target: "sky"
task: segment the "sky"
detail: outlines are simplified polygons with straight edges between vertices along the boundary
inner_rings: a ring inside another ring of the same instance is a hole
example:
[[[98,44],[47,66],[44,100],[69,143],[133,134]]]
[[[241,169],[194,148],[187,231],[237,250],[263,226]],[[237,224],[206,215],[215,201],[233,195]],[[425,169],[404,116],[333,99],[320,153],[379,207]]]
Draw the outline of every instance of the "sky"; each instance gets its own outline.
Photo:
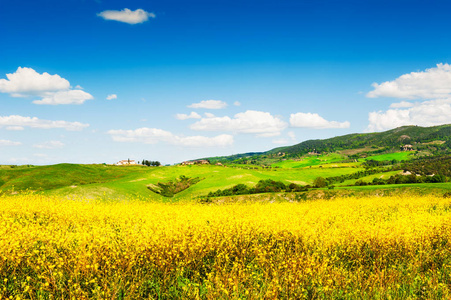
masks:
[[[345,134],[382,131],[405,125],[431,126],[451,123],[451,1],[381,0],[281,0],[277,1],[229,0],[156,1],[133,0],[0,0],[0,164],[113,163],[123,159],[142,160],[157,160],[166,165],[192,159],[271,150],[276,147],[293,145],[309,139],[322,139]]]

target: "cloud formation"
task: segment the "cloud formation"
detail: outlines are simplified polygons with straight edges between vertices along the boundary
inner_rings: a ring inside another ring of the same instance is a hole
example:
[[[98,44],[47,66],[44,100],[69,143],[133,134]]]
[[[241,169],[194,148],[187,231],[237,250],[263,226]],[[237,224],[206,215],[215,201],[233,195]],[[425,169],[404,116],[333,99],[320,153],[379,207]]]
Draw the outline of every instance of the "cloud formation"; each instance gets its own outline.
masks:
[[[223,147],[233,145],[233,136],[224,134],[213,137],[197,136],[187,136],[189,137],[175,135],[171,132],[160,129],[143,127],[133,130],[109,130],[108,133],[114,141],[121,142],[138,142],[148,144],[155,144],[160,142],[189,147]]]
[[[56,92],[62,90],[68,90],[70,87],[70,82],[56,74],[55,75],[51,75],[46,72],[39,74],[34,69],[25,67],[19,67],[15,73],[6,74],[7,79],[0,79],[0,92],[9,94],[13,97],[45,96],[47,93]]]
[[[13,141],[0,139],[0,146],[17,146],[22,144],[23,143]]]
[[[231,131],[237,133],[248,133],[255,134],[258,136],[267,137],[280,135],[280,132],[286,128],[287,124],[283,121],[267,112],[249,110],[245,112],[236,114],[233,118],[227,116],[221,117],[210,116],[212,117],[203,118],[190,126],[190,129],[202,131]]]
[[[434,100],[417,103],[412,107],[401,109],[390,109],[385,111],[369,112],[369,124],[366,130],[367,132],[382,131],[406,125],[432,126],[451,123],[451,99],[440,99],[438,100]]]
[[[390,106],[390,108],[407,108],[415,106],[413,105],[415,104],[410,102],[404,101],[400,101],[402,102],[392,103]]]
[[[340,128],[349,128],[351,123],[347,121],[343,122],[332,121],[328,121],[319,115],[315,113],[306,113],[298,112],[298,113],[290,115],[290,127],[307,128],[319,129]]]
[[[72,104],[83,104],[87,100],[92,100],[93,96],[81,90],[70,90],[66,91],[60,91],[52,94],[48,96],[44,97],[40,100],[34,100],[32,103],[42,105],[49,105]]]
[[[180,120],[193,119],[200,119],[201,117],[198,113],[194,112],[191,112],[189,115],[185,114],[176,114],[176,119]]]
[[[94,99],[92,95],[79,89],[71,89],[69,81],[56,74],[55,75],[51,75],[46,72],[40,74],[31,68],[19,67],[15,73],[6,74],[7,79],[0,79],[0,92],[9,94],[13,97],[42,97],[42,99],[33,101],[36,104],[48,104],[52,105],[65,104],[81,104],[88,100]]]
[[[107,96],[106,99],[106,100],[110,100],[117,99],[117,95],[115,94],[111,94]]]
[[[203,100],[203,101],[189,105],[186,107],[198,109],[200,108],[207,109],[222,109],[227,107],[227,103],[223,101],[219,100]]]
[[[137,9],[133,11],[127,8],[120,11],[114,10],[109,10],[103,11],[97,14],[99,16],[106,20],[112,20],[126,23],[130,24],[134,24],[143,23],[149,20],[149,18],[154,18],[157,16],[153,13],[149,13],[142,9]]]
[[[33,146],[34,148],[45,149],[54,149],[61,148],[65,146],[65,144],[60,141],[48,141],[43,143],[35,144]]]
[[[446,98],[451,95],[451,64],[437,64],[435,68],[426,69],[425,71],[413,72],[403,75],[392,81],[387,81],[380,84],[376,83],[373,83],[374,90],[367,93],[367,97],[371,98],[386,97],[409,99],[423,99]]]
[[[11,115],[9,116],[0,116],[0,126],[8,126],[8,128],[12,127],[26,127],[44,129],[48,129],[61,128],[70,131],[79,131],[89,126],[90,125],[78,122],[56,121],[39,119],[36,117],[27,117],[16,115]]]

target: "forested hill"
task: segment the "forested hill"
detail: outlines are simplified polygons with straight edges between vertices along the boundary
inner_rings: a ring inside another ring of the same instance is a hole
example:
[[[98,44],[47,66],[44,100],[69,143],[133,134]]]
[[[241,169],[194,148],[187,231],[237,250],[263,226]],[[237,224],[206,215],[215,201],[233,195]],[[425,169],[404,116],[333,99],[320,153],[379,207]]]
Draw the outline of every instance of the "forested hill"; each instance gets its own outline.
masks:
[[[440,125],[431,127],[409,126],[403,126],[384,132],[351,134],[320,140],[308,140],[292,146],[283,147],[279,147],[266,152],[258,153],[249,153],[231,156],[210,158],[213,161],[233,161],[241,157],[258,157],[263,155],[283,153],[284,157],[290,157],[304,155],[313,152],[319,153],[328,152],[333,152],[341,150],[365,148],[383,149],[388,150],[392,149],[396,151],[402,146],[408,144],[412,145],[429,143],[439,141],[443,147],[451,148],[451,125]]]
[[[274,148],[266,153],[274,153],[283,152],[289,154],[298,154],[302,155],[312,151],[321,152],[332,152],[345,149],[354,149],[368,147],[388,147],[397,149],[401,146],[405,144],[426,143],[436,141],[444,141],[447,145],[451,144],[451,125],[442,125],[431,127],[409,126],[404,126],[383,132],[360,134],[352,134],[334,137],[329,139],[319,140],[308,140],[293,146]]]

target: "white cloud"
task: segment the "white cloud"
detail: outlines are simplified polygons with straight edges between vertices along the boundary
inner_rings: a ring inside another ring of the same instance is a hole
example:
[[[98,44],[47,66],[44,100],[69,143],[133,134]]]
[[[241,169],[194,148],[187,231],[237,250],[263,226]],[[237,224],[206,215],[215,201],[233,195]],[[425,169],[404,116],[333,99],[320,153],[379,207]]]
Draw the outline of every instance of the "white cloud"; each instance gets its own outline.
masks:
[[[15,131],[20,131],[24,130],[24,127],[20,126],[8,126],[7,125],[6,130]]]
[[[227,107],[227,103],[223,101],[219,100],[204,100],[198,103],[194,103],[190,105],[188,105],[189,108],[193,108],[214,109],[222,109],[226,107]]]
[[[52,105],[65,104],[82,104],[84,101],[93,99],[92,95],[79,89],[71,89],[69,81],[56,74],[55,75],[51,75],[45,72],[40,74],[31,68],[19,67],[15,73],[6,74],[7,79],[0,79],[0,92],[9,94],[13,97],[42,97],[42,99],[33,101],[36,104],[48,104]]]
[[[65,129],[71,131],[78,131],[83,129],[89,126],[89,124],[85,124],[78,122],[56,121],[39,119],[36,117],[27,117],[16,115],[12,115],[8,116],[0,116],[0,126],[9,126],[7,127],[15,126],[35,128],[45,129],[60,128]]]
[[[426,69],[425,71],[413,72],[403,75],[392,81],[387,81],[380,84],[373,83],[374,90],[366,94],[368,98],[388,97],[410,99],[422,99],[445,98],[449,97],[451,94],[451,65],[447,64],[438,64],[435,68]]]
[[[0,139],[0,146],[17,146],[22,144],[23,143],[13,141]]]
[[[92,100],[93,96],[81,90],[70,90],[66,91],[61,91],[51,94],[50,96],[44,97],[40,100],[33,101],[34,104],[45,105],[49,105],[72,104],[83,104],[87,100]]]
[[[149,20],[149,18],[156,18],[156,14],[147,12],[142,9],[137,9],[133,11],[127,8],[120,11],[114,10],[107,10],[96,14],[106,20],[112,20],[126,23],[131,24],[136,24],[145,22]]]
[[[109,100],[117,99],[117,95],[115,94],[111,94],[107,96],[106,99]]]
[[[288,132],[288,135],[291,140],[294,141],[296,140],[296,136],[294,132],[293,131],[289,131],[291,132]]]
[[[227,116],[223,117],[215,117],[203,118],[190,126],[190,129],[204,131],[230,131],[238,133],[248,133],[257,134],[257,136],[267,137],[279,135],[281,131],[287,127],[287,123],[271,115],[270,113],[258,111],[249,110],[245,112],[236,114],[233,119]]]
[[[45,149],[52,149],[61,148],[65,146],[65,144],[60,141],[49,141],[45,142],[33,145],[34,148]]]
[[[390,106],[390,108],[407,108],[412,107],[416,104],[410,102],[404,101],[403,101],[396,103],[392,103]]]
[[[149,144],[155,144],[161,142],[177,145],[191,147],[223,147],[233,145],[233,136],[224,134],[215,137],[195,136],[189,136],[187,137],[174,135],[171,132],[160,129],[143,127],[133,130],[109,130],[108,132],[114,141],[121,142],[139,142]]]
[[[58,75],[51,75],[45,72],[40,74],[31,68],[19,67],[15,73],[6,74],[7,79],[0,79],[0,92],[9,94],[14,97],[43,96],[50,92],[54,92],[62,90],[66,90],[70,88],[70,82]]]
[[[290,124],[292,127],[309,128],[319,129],[336,128],[349,128],[351,124],[347,121],[343,122],[332,121],[328,121],[323,118],[315,113],[306,113],[298,112],[298,113],[290,115]]]
[[[241,106],[241,103],[238,101],[236,101],[232,104],[235,106]]]
[[[213,118],[216,116],[214,114],[206,112],[205,114],[204,112],[205,117],[208,118]]]
[[[417,103],[412,107],[404,109],[391,109],[384,111],[373,112],[369,113],[369,124],[366,130],[368,132],[381,131],[395,128],[400,126],[409,125],[432,126],[451,123],[451,99],[440,99],[438,100],[434,100]]]
[[[180,120],[193,119],[200,119],[201,117],[198,113],[194,112],[191,112],[189,115],[185,114],[176,114],[176,119]]]

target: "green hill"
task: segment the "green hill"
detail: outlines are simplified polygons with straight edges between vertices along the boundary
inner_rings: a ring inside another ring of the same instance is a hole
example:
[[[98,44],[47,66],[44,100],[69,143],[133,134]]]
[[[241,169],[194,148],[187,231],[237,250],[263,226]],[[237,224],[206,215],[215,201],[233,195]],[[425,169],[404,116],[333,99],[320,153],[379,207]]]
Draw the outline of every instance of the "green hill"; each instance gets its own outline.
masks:
[[[311,140],[293,146],[277,148],[266,152],[239,154],[233,156],[210,158],[211,165],[180,165],[160,167],[63,164],[44,166],[0,166],[0,193],[9,194],[27,190],[47,194],[71,197],[106,198],[115,198],[140,197],[147,200],[172,201],[202,197],[218,190],[230,189],[240,184],[250,188],[255,187],[261,180],[281,182],[286,185],[312,186],[318,177],[324,178],[330,188],[357,189],[349,185],[363,186],[372,184],[371,189],[375,189],[374,184],[382,185],[411,183],[426,185],[440,182],[451,187],[451,156],[449,149],[451,138],[451,125],[432,127],[406,126],[380,133],[346,135],[323,140]],[[402,151],[401,146],[412,144],[412,151]],[[213,165],[220,160],[224,165]],[[241,191],[246,187],[240,186]]]
[[[409,126],[404,126],[383,132],[350,134],[321,140],[308,140],[292,146],[280,147],[265,152],[255,153],[248,153],[222,157],[214,157],[206,158],[213,162],[255,164],[270,165],[276,162],[286,159],[298,158],[311,153],[315,153],[320,154],[337,152],[343,154],[343,159],[350,158],[359,158],[356,154],[363,153],[365,156],[400,151],[402,146],[408,144],[413,146],[413,150],[423,151],[427,154],[442,154],[448,152],[451,145],[451,125],[440,125],[431,127]]]

